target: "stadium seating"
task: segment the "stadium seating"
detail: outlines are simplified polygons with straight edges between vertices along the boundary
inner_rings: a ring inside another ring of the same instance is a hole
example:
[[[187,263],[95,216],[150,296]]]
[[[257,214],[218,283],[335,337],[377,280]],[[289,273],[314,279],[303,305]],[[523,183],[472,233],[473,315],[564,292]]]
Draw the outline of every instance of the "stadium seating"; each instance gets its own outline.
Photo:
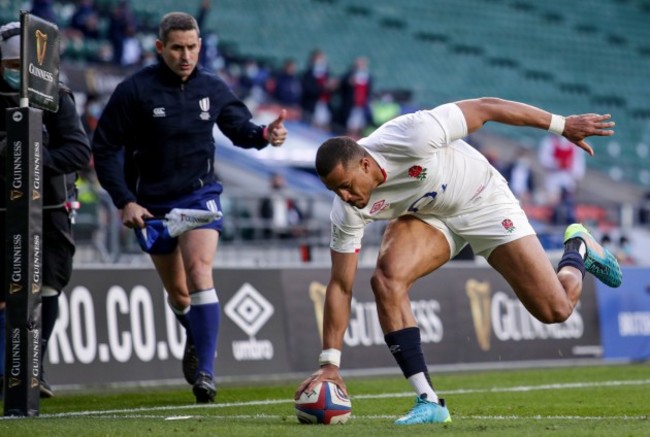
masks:
[[[273,54],[277,62],[286,57],[305,59],[312,48],[320,47],[328,54],[333,71],[341,73],[356,55],[368,55],[378,85],[383,88],[406,88],[412,90],[416,105],[429,106],[444,101],[483,95],[493,95],[526,101],[563,114],[589,111],[613,113],[618,125],[616,140],[620,146],[617,167],[610,175],[639,183],[647,183],[648,156],[637,152],[637,143],[650,141],[650,89],[647,85],[647,73],[650,69],[650,32],[647,26],[650,13],[643,3],[621,0],[593,0],[585,2],[569,2],[557,0],[542,3],[529,0],[473,0],[465,2],[461,9],[455,1],[422,2],[417,0],[403,0],[399,2],[358,0],[286,0],[281,2],[247,1],[245,8],[236,0],[223,0],[210,17],[210,26],[217,30],[223,40],[234,40],[243,54],[268,58]],[[542,133],[500,128],[493,128],[534,144]],[[612,170],[612,155],[600,152],[590,163],[595,169]],[[598,139],[593,142],[598,148],[606,148],[608,140]]]
[[[274,2],[263,0],[215,0],[203,30],[217,32],[222,48],[241,56],[258,58],[278,67],[286,57],[296,59],[303,67],[311,50],[321,48],[327,53],[333,73],[341,75],[357,55],[369,57],[377,89],[405,89],[411,91],[415,106],[428,107],[446,101],[488,95],[525,101],[562,114],[591,111],[612,113],[617,123],[615,139],[596,139],[592,142],[600,151],[589,163],[592,168],[607,171],[611,177],[650,186],[650,87],[648,83],[650,65],[650,2],[630,0],[586,0],[579,2],[560,0],[465,0],[461,8],[455,0],[428,2],[418,0],[285,0]],[[152,28],[163,13],[174,9],[196,14],[201,0],[130,0],[143,26]],[[543,132],[495,126],[488,128],[529,144],[537,144]],[[11,11],[17,11],[25,2],[18,0],[0,0],[0,19],[7,21]],[[98,49],[89,45],[70,47],[67,53],[71,59],[82,59]],[[107,12],[119,0],[95,0],[96,6]]]

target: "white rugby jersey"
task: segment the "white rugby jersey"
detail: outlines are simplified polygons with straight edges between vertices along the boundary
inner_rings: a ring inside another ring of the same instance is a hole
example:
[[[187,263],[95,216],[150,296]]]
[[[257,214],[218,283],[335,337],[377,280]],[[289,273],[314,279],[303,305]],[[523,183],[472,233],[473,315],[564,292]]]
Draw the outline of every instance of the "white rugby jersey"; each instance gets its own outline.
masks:
[[[386,175],[386,180],[374,190],[366,207],[362,209],[356,208],[335,197],[331,213],[332,230],[330,247],[337,252],[352,253],[360,249],[365,226],[372,221],[393,219],[403,215],[414,213],[444,217],[452,216],[478,208],[478,199],[492,176],[498,173],[481,153],[460,139],[468,135],[466,120],[457,104],[450,103],[429,110],[403,115],[385,123],[370,135],[358,141],[378,163]]]

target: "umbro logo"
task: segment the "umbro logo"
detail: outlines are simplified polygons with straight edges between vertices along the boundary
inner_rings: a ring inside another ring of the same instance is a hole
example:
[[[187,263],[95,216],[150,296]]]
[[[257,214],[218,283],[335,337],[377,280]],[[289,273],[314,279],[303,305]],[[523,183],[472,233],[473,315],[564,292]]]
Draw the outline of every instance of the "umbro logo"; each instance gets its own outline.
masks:
[[[159,118],[166,117],[165,108],[163,107],[158,107],[153,109],[153,117],[155,118]]]
[[[370,216],[378,213],[382,211],[390,206],[391,205],[384,200],[380,200],[380,201],[375,202],[372,206],[369,212]]]
[[[249,283],[245,283],[226,304],[224,308],[226,315],[233,320],[235,324],[251,337],[254,337],[265,323],[269,320],[274,313],[274,307],[270,302]]]

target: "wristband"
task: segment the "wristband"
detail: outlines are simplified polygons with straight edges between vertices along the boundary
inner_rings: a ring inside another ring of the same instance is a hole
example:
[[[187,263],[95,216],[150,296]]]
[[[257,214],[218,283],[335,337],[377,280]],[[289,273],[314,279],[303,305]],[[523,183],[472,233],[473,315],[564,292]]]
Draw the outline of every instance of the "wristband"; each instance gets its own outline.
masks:
[[[323,350],[319,356],[319,365],[322,366],[328,364],[332,364],[336,366],[336,367],[340,367],[341,351],[337,349],[332,348]]]
[[[551,114],[551,121],[549,126],[548,131],[556,134],[562,136],[565,126],[565,117],[559,115],[553,114]]]
[[[263,139],[268,142],[268,126],[265,126],[263,130]]]

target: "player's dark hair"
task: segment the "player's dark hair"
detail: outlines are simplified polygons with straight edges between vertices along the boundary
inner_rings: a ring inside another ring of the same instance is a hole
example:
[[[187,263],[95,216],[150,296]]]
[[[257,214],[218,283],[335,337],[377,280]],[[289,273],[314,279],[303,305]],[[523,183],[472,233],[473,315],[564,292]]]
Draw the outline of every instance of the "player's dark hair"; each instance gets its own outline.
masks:
[[[349,137],[342,136],[340,137],[334,137],[327,140],[320,146],[317,152],[315,162],[316,173],[321,177],[325,177],[331,173],[336,166],[340,163],[345,169],[351,161],[356,161],[368,153],[355,141]]]
[[[187,31],[196,30],[197,35],[201,35],[197,21],[189,14],[181,12],[172,12],[163,16],[159,25],[159,39],[164,44],[166,44],[168,39],[169,33],[173,31]]]

